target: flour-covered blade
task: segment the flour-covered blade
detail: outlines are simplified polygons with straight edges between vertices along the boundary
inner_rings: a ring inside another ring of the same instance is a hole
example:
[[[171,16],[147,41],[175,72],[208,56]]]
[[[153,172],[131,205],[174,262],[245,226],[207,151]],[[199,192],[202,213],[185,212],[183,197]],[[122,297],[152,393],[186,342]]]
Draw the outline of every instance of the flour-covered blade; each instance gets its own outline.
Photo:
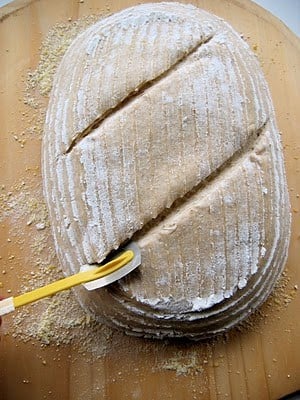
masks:
[[[133,259],[125,265],[119,269],[103,277],[83,284],[86,289],[90,291],[106,286],[122,278],[127,275],[135,269],[141,264],[141,254],[140,250],[138,246],[135,242],[131,242],[121,250],[125,251],[128,250],[132,250],[134,254]],[[80,273],[96,267],[89,265],[85,265],[80,268]]]

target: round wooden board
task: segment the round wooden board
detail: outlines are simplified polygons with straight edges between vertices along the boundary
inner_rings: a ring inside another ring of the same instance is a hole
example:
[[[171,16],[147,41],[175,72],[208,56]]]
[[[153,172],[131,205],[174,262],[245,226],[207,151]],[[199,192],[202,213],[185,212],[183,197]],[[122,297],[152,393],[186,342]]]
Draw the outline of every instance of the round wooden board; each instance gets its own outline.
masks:
[[[236,330],[225,339],[203,343],[164,342],[113,335],[104,355],[97,358],[91,353],[77,355],[74,345],[45,346],[33,339],[26,342],[13,333],[16,322],[11,315],[5,317],[0,332],[0,400],[37,399],[97,399],[112,400],[141,399],[145,400],[168,399],[275,399],[300,389],[300,328],[299,309],[300,271],[298,262],[300,251],[300,140],[299,132],[300,110],[299,72],[300,68],[300,41],[280,21],[252,2],[244,0],[201,0],[189,2],[228,20],[244,37],[258,56],[271,90],[283,142],[293,218],[292,234],[284,288],[279,291],[280,296],[261,312],[263,318],[257,318],[249,329]],[[30,1],[20,0],[0,9],[0,66],[1,70],[0,81],[0,199],[1,203],[0,228],[0,294],[7,296],[23,291],[24,279],[32,270],[32,238],[41,234],[22,214],[22,208],[11,216],[5,207],[8,201],[8,211],[15,206],[7,200],[17,192],[22,196],[22,188],[41,198],[40,148],[41,140],[38,134],[24,140],[22,133],[35,124],[33,108],[23,102],[27,71],[36,68],[39,58],[39,48],[48,31],[55,23],[73,21],[83,16],[108,10],[113,12],[138,3],[138,1],[66,0],[42,0]]]

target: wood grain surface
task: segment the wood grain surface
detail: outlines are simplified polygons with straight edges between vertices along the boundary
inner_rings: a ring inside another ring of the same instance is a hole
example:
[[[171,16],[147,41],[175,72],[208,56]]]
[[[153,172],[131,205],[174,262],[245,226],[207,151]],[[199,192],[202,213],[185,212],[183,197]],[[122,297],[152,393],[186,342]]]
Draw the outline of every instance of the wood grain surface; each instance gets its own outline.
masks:
[[[201,343],[154,341],[117,335],[112,337],[105,353],[98,357],[88,352],[79,354],[73,345],[44,345],[36,339],[25,341],[14,332],[16,323],[11,315],[4,318],[0,333],[0,400],[37,399],[123,399],[254,399],[275,399],[300,389],[300,322],[299,318],[300,298],[300,270],[299,265],[300,243],[300,93],[299,89],[300,51],[300,40],[277,19],[252,2],[244,0],[200,0],[189,2],[228,20],[237,31],[241,32],[258,56],[270,87],[282,137],[293,217],[292,234],[288,260],[285,270],[285,283],[273,300],[249,324],[249,329],[240,329],[219,340]],[[0,295],[18,294],[24,287],[24,276],[32,271],[32,236],[40,234],[23,220],[20,214],[18,219],[5,212],[5,203],[18,187],[23,185],[33,192],[41,189],[40,154],[41,138],[37,135],[22,140],[22,132],[35,124],[33,108],[24,102],[27,72],[36,68],[40,55],[39,49],[50,28],[59,21],[65,23],[93,13],[113,12],[138,3],[134,1],[70,0],[45,0],[27,1],[21,0],[0,9],[0,203]],[[40,312],[38,307],[29,312]],[[47,97],[42,102],[47,103]]]

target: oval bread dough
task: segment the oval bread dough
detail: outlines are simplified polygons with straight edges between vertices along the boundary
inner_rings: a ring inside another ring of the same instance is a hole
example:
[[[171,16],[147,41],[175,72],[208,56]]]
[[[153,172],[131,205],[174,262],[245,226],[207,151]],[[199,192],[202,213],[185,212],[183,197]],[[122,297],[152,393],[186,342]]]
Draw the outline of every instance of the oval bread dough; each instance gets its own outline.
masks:
[[[280,141],[269,91],[258,62],[247,45],[225,21],[195,7],[172,2],[140,5],[120,12],[96,23],[76,38],[64,56],[55,77],[46,119],[43,147],[43,170],[44,186],[57,251],[64,273],[77,273],[82,265],[101,263],[109,253],[131,238],[141,247],[142,265],[136,271],[106,288],[88,292],[82,287],[76,289],[76,294],[82,306],[106,322],[122,328],[128,333],[153,337],[174,337],[205,338],[224,331],[242,320],[267,298],[285,263],[289,241],[290,227],[289,203]]]

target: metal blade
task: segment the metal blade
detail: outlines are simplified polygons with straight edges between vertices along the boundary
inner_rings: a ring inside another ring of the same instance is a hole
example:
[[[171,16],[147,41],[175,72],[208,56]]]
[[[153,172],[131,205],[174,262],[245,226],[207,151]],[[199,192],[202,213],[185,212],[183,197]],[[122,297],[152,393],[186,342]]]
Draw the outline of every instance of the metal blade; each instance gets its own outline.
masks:
[[[140,250],[138,246],[135,242],[132,242],[122,249],[125,251],[128,250],[132,250],[134,253],[134,258],[127,264],[116,271],[111,273],[108,275],[90,282],[83,284],[86,289],[90,291],[106,286],[120,279],[125,276],[138,267],[141,263],[141,254]],[[88,267],[84,266],[80,268],[80,272],[86,271]],[[94,267],[88,266],[89,269]]]

